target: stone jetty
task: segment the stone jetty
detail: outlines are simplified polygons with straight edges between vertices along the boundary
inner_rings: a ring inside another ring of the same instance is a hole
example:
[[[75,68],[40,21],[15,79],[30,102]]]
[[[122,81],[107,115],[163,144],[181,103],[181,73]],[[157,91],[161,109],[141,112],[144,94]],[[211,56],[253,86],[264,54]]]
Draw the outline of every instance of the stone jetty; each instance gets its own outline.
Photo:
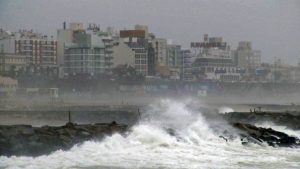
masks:
[[[254,143],[258,144],[263,145],[263,143],[267,143],[269,146],[278,147],[299,147],[300,145],[300,139],[294,136],[291,136],[285,133],[277,131],[271,128],[256,127],[256,126],[250,124],[244,123],[234,123],[233,126],[241,131],[240,133],[242,144]]]
[[[107,135],[111,135],[114,133],[119,133],[123,134],[127,131],[128,127],[127,125],[117,124],[116,122],[108,123],[87,124],[85,125],[72,123],[70,122],[65,125],[61,126],[52,126],[34,127],[30,125],[0,125],[0,155],[10,156],[14,155],[19,156],[36,156],[48,154],[54,151],[59,150],[65,150],[69,149],[76,144],[80,144],[84,141],[91,140],[99,140],[103,139]]]

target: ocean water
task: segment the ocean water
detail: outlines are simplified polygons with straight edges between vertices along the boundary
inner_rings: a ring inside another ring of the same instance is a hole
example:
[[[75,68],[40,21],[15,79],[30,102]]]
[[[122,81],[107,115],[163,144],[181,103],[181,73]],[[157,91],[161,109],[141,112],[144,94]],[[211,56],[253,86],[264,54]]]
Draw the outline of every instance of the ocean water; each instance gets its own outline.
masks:
[[[0,157],[0,168],[17,169],[93,169],[101,168],[108,169],[176,169],[227,168],[247,168],[251,169],[256,168],[283,168],[287,169],[291,168],[300,169],[300,150],[292,148],[276,148],[251,144],[245,146],[241,145],[239,137],[232,133],[233,139],[227,142],[221,138],[218,132],[229,127],[225,125],[212,127],[207,119],[199,112],[194,112],[187,107],[187,102],[181,102],[169,100],[162,100],[149,106],[147,113],[143,114],[139,123],[134,126],[126,136],[115,134],[100,141],[88,141],[74,147],[67,151],[56,151],[51,154],[37,157]],[[272,127],[277,130],[282,131],[300,137],[300,132],[286,129],[284,126],[276,126],[271,123],[259,124],[265,127]],[[221,128],[217,131],[215,128]]]

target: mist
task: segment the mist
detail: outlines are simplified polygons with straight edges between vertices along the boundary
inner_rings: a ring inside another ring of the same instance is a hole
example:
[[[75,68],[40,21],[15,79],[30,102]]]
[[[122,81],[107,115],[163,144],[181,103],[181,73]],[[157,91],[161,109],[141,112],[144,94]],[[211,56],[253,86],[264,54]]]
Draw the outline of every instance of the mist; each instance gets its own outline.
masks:
[[[300,168],[300,19],[300,0],[125,0],[0,0],[0,168],[51,169],[69,168],[76,169],[108,168],[123,169],[135,169],[146,168],[151,169],[246,168]]]
[[[199,41],[205,33],[223,37],[235,48],[240,40],[252,41],[254,48],[262,50],[263,61],[274,62],[274,57],[281,58],[286,63],[295,65],[298,61],[300,52],[299,45],[300,34],[298,30],[300,29],[300,2],[297,0],[288,0],[284,1],[278,0],[259,0],[245,1],[229,0],[225,1],[219,0],[212,1],[208,0],[189,0],[185,1],[175,0],[166,0],[162,1],[156,0],[147,0],[143,1],[133,0],[105,0],[101,1],[91,0],[84,2],[80,0],[51,1],[43,0],[29,0],[25,1],[11,0],[0,0],[0,26],[5,29],[16,31],[19,29],[32,29],[38,32],[44,32],[55,37],[57,28],[61,28],[64,21],[70,22],[99,23],[101,28],[105,28],[111,26],[117,29],[130,29],[132,25],[139,24],[149,25],[150,30],[159,36],[167,39],[171,39],[174,44],[180,44],[188,48],[191,41]]]

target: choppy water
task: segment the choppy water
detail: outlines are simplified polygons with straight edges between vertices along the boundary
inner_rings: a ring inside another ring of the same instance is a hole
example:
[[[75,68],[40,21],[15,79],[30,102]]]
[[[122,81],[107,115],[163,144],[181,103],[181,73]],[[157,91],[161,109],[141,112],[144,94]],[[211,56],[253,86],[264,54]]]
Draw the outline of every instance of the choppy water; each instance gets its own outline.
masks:
[[[164,100],[151,106],[148,112],[140,123],[133,127],[131,132],[125,137],[118,134],[111,136],[100,142],[94,141],[88,141],[67,151],[57,151],[49,155],[34,158],[28,157],[0,157],[0,168],[7,168],[16,169],[20,168],[37,169],[47,168],[52,169],[79,168],[83,169],[102,168],[124,168],[128,169],[141,168],[157,168],[161,169],[170,168],[192,169],[207,168],[247,168],[251,169],[256,168],[300,168],[300,150],[289,148],[275,148],[267,146],[264,147],[256,145],[242,146],[238,138],[232,141],[226,142],[220,138],[218,133],[210,127],[209,122],[199,113],[194,114],[187,108],[185,103],[174,102],[169,100]],[[267,123],[262,126],[270,126],[280,131],[283,131],[300,137],[300,132],[285,129],[284,126],[276,126]],[[176,132],[176,136],[173,136],[166,131],[166,128],[173,128]]]

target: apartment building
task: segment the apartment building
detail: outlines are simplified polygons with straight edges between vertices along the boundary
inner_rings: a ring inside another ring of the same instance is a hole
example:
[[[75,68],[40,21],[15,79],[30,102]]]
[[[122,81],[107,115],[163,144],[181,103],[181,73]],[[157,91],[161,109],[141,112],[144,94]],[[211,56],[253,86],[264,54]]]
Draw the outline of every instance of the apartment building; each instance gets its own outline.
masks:
[[[128,47],[134,51],[134,66],[137,73],[147,76],[148,74],[148,41],[145,37],[146,33],[145,30],[140,29],[138,30],[121,30],[120,33],[120,37],[124,42],[124,43],[128,45]]]
[[[35,33],[31,30],[30,31],[26,30],[21,30],[18,32],[7,32],[5,36],[0,37],[0,44],[2,53],[5,53],[7,61],[6,62],[10,62],[12,65],[15,61],[17,62],[21,60],[25,60],[27,65],[31,67],[35,72],[35,73],[39,72],[44,69],[57,69],[57,42],[52,37],[48,38],[48,36]],[[23,59],[23,57],[20,57],[21,55],[26,57],[26,59]],[[9,56],[12,58],[7,58]]]
[[[80,31],[75,31],[73,34],[73,43],[64,43],[64,72],[65,76],[71,75],[82,74],[87,74],[93,76],[107,73],[111,73],[111,69],[113,65],[112,62],[113,58],[112,54],[113,52],[112,47],[111,40],[102,37],[97,35],[98,34],[89,33],[84,30]]]

